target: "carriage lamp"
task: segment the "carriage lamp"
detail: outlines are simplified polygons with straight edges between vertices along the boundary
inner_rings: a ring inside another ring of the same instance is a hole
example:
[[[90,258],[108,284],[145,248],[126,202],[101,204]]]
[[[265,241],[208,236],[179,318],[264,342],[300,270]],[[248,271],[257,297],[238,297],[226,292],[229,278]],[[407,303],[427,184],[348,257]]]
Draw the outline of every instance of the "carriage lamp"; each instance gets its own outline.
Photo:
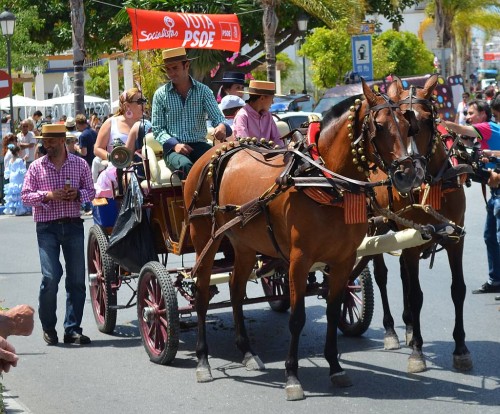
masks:
[[[16,18],[14,14],[7,10],[6,10],[0,14],[0,26],[2,34],[5,37],[7,46],[7,65],[9,78],[11,78],[11,38],[14,32]],[[10,128],[12,134],[14,131],[13,106],[13,100],[12,87],[9,92],[10,104]]]
[[[301,48],[303,45],[305,40],[305,36],[307,29],[309,18],[308,14],[303,13],[298,17],[297,22],[298,29],[302,36],[301,37]],[[306,78],[306,72],[305,55],[302,56],[303,66],[303,89],[302,93],[307,95]]]

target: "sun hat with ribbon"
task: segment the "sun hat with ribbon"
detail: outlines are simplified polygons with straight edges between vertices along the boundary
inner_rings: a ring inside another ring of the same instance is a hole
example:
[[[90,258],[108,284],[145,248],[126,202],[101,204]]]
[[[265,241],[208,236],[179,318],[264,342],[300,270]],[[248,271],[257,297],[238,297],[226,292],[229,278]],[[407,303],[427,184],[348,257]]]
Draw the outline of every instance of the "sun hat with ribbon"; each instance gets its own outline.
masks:
[[[195,59],[197,58],[189,58],[187,55],[186,49],[183,47],[178,47],[176,48],[166,49],[162,51],[162,56],[163,64],[169,64],[177,62],[190,61]]]
[[[40,139],[49,138],[66,138],[66,126],[63,124],[43,124],[42,127],[41,135],[40,136],[36,136],[36,138]]]
[[[275,95],[276,90],[274,82],[251,80],[248,88],[246,92],[251,95]]]

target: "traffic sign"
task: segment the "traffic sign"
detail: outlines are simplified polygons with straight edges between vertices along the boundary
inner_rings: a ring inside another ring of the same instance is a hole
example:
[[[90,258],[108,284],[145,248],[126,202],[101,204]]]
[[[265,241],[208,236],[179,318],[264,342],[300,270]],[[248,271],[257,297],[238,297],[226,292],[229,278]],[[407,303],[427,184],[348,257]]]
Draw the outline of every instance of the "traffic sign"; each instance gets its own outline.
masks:
[[[353,71],[358,73],[358,75],[368,81],[373,79],[372,45],[372,40],[371,35],[361,35],[357,36],[352,36],[351,41],[352,51]]]
[[[4,71],[0,71],[0,98],[3,98],[8,97],[12,89],[12,78]]]

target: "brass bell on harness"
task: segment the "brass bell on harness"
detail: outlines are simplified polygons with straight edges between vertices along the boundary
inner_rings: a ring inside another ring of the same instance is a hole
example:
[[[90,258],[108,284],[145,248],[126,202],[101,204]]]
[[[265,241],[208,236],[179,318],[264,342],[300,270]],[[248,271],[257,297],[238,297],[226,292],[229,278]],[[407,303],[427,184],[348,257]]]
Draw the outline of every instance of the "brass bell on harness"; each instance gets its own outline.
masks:
[[[233,141],[229,141],[228,145],[229,145],[230,148],[234,148],[235,144],[235,142]]]
[[[352,160],[353,164],[357,165],[358,163],[359,165],[359,162],[357,158],[353,158]]]
[[[355,118],[354,117],[353,115],[349,115],[348,118],[349,121],[351,121]]]
[[[359,98],[355,100],[355,105],[360,105],[361,104],[361,100]]]
[[[357,154],[357,153],[356,149],[352,149],[351,151],[352,155],[356,156]]]
[[[216,155],[219,156],[221,155],[221,150],[219,149],[218,148],[215,152]]]
[[[359,149],[357,150],[359,154],[363,154],[364,151],[363,148],[359,147],[361,148],[357,148]]]
[[[274,141],[271,140],[268,142],[269,146],[273,147],[274,145]]]
[[[349,111],[351,112],[355,112],[355,107],[354,106],[350,106]]]
[[[260,144],[263,145],[265,145],[267,141],[265,138],[261,138],[260,140]]]
[[[225,145],[222,146],[222,151],[227,151],[227,146]]]
[[[251,140],[251,141],[253,144],[257,144],[258,140],[256,137],[253,137]]]

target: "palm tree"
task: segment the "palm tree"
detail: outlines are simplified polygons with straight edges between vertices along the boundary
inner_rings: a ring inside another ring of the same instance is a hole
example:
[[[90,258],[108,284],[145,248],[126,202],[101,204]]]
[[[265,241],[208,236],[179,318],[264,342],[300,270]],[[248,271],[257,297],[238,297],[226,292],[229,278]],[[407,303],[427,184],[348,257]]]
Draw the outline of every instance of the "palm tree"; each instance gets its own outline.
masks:
[[[437,47],[451,48],[452,52],[452,62],[451,66],[453,74],[457,72],[458,62],[465,62],[470,54],[472,27],[479,27],[490,33],[500,27],[500,15],[498,7],[500,4],[500,0],[435,0],[435,2],[429,4],[428,14],[434,15],[434,21],[439,43]]]
[[[75,114],[85,113],[84,98],[84,69],[85,51],[84,42],[85,20],[85,15],[83,5],[83,0],[70,0],[73,48],[74,74]]]
[[[364,15],[364,9],[360,2],[351,0],[344,1],[334,0],[320,0],[316,1],[300,0],[289,0],[289,2],[301,8],[312,16],[322,21],[331,28],[334,28],[339,19],[347,17],[353,27],[359,23]],[[276,9],[282,0],[261,0],[261,5],[264,11],[263,18],[263,26],[267,67],[267,77],[268,81],[276,82],[276,51],[275,36],[278,23],[278,19],[276,13]]]

